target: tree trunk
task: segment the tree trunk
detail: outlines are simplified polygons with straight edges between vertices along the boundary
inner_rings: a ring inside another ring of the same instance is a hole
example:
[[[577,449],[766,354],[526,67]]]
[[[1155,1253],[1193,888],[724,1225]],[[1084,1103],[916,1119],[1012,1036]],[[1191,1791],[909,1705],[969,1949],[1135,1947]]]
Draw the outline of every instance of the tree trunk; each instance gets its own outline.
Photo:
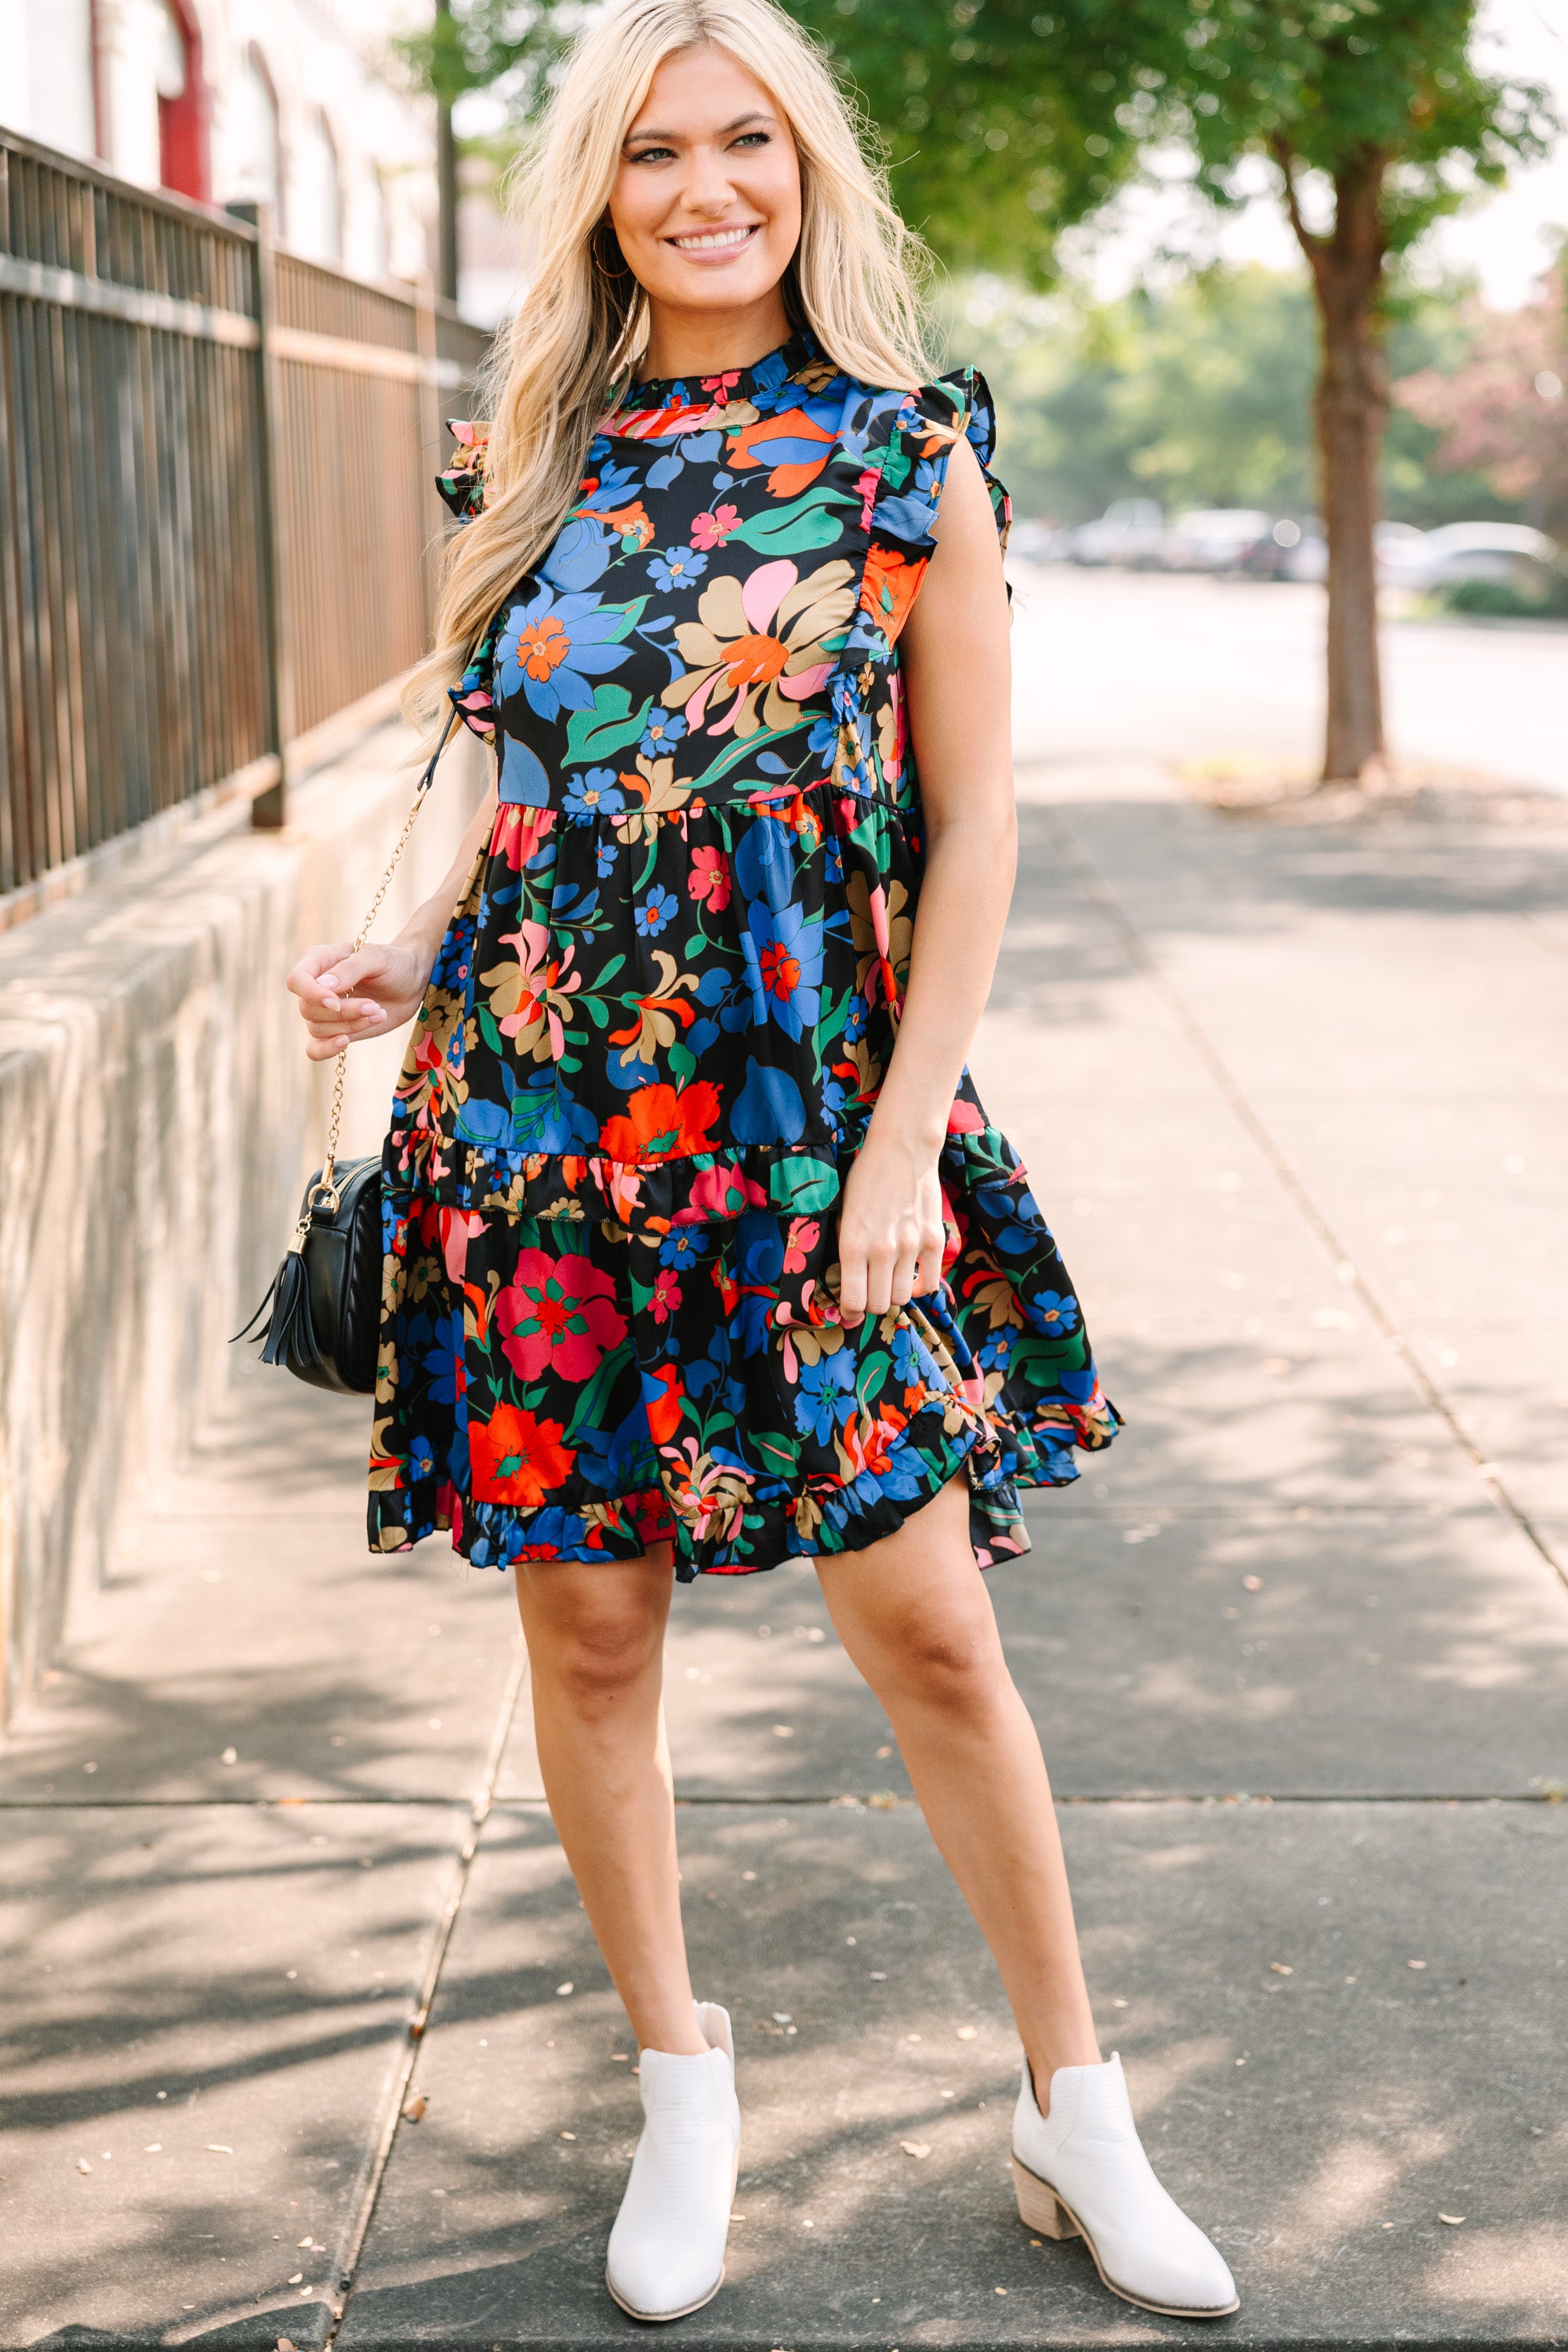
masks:
[[[1327,706],[1323,781],[1382,782],[1384,746],[1373,531],[1380,511],[1380,458],[1389,400],[1379,303],[1384,243],[1380,210],[1385,161],[1369,150],[1335,175],[1335,226],[1327,236],[1306,232],[1290,191],[1292,220],[1311,268],[1321,330],[1321,362],[1314,404],[1322,511],[1328,545]]]

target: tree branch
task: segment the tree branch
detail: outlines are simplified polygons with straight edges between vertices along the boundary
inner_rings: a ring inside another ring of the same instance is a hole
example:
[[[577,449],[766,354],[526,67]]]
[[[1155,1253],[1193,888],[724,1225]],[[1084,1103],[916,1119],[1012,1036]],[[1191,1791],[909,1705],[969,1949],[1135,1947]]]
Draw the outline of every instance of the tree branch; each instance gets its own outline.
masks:
[[[1296,176],[1296,156],[1288,141],[1278,133],[1269,140],[1269,152],[1281,173],[1286,207],[1292,230],[1304,255],[1314,272],[1318,271],[1328,250],[1329,240],[1309,230],[1302,215]]]

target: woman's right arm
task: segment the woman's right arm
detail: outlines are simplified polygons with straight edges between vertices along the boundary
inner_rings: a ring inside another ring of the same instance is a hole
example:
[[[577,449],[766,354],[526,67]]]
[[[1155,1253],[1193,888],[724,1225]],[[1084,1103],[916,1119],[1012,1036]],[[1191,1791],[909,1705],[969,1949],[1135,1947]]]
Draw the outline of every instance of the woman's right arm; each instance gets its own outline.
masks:
[[[334,1058],[353,1043],[382,1034],[411,1019],[420,1007],[444,936],[478,852],[493,830],[499,802],[493,785],[466,834],[448,873],[389,945],[368,944],[355,951],[349,942],[326,943],[309,950],[288,975],[287,986],[296,996],[308,1032],[307,1055],[314,1062]]]

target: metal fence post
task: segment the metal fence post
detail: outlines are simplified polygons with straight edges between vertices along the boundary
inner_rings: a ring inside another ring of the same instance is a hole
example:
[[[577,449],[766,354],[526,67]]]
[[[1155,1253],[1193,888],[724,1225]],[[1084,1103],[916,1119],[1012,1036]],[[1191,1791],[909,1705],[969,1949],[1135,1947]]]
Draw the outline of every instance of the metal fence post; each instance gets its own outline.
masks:
[[[252,801],[252,825],[259,829],[279,829],[287,822],[287,747],[292,725],[289,634],[284,605],[285,567],[278,476],[280,445],[279,389],[272,333],[276,320],[276,281],[272,207],[265,203],[243,199],[227,204],[226,211],[254,228],[254,307],[258,320],[256,478],[261,525],[259,542],[263,575],[258,603],[263,617],[268,740],[279,761],[278,782]]]

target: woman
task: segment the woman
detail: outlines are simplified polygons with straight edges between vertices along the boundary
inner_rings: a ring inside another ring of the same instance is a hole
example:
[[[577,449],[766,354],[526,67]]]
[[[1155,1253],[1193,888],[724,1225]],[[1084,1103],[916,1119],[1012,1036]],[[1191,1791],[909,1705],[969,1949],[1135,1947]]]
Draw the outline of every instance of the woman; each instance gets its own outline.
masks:
[[[1200,2316],[1237,2307],[1226,2263],[1159,2186],[1139,2145],[1118,2060],[1097,2048],[1045,1767],[975,1569],[1026,1549],[1017,1486],[1063,1484],[1113,1433],[1066,1275],[1006,1140],[986,1122],[963,1064],[985,999],[1014,871],[1006,614],[987,395],[973,370],[931,382],[901,230],[817,56],[769,0],[628,0],[582,41],[559,87],[527,183],[532,287],[513,325],[489,443],[467,426],[447,492],[468,523],[450,551],[435,653],[411,702],[426,720],[446,695],[497,751],[498,783],[447,878],[390,948],[313,950],[289,976],[319,1060],[418,1013],[385,1147],[386,1296],[371,1481],[372,1546],[399,1550],[441,1527],[471,1561],[515,1567],[549,1803],[595,1935],[640,2042],[644,2128],[608,2252],[609,2291],[636,2317],[670,2320],[704,2305],[720,2285],[740,2141],[729,2018],[692,1996],[683,1943],[660,1660],[672,1583],[813,1558],[837,1631],[890,1717],[921,1806],[1000,1966],[1025,2050],[1013,2144],[1020,2210],[1034,2229],[1087,2238],[1107,2286],[1148,2308]]]

